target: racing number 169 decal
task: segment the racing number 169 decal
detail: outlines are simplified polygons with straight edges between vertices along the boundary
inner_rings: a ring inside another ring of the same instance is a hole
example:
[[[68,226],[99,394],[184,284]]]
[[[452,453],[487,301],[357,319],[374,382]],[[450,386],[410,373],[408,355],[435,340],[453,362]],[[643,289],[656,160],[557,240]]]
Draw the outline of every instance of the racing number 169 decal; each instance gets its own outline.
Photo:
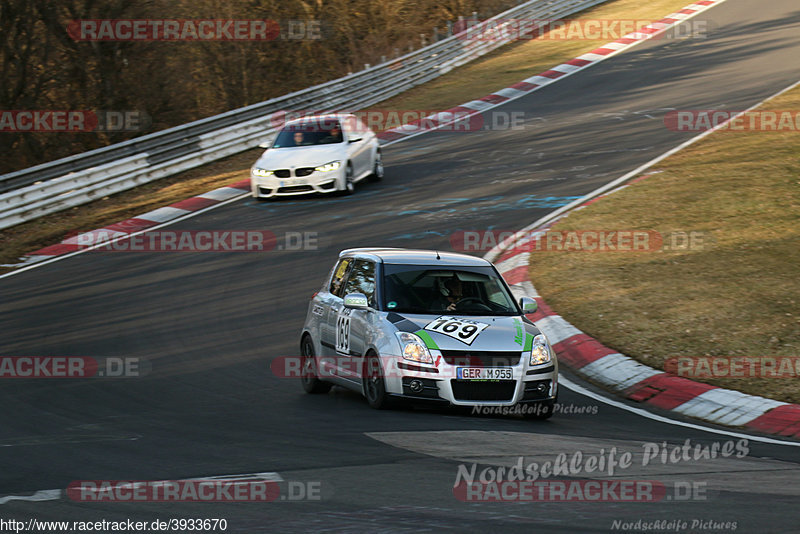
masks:
[[[336,351],[341,352],[346,354],[349,353],[350,315],[337,315],[336,334]]]
[[[472,343],[483,330],[489,326],[488,324],[464,319],[458,319],[448,316],[441,316],[426,325],[424,329],[437,332],[458,340],[468,345]]]

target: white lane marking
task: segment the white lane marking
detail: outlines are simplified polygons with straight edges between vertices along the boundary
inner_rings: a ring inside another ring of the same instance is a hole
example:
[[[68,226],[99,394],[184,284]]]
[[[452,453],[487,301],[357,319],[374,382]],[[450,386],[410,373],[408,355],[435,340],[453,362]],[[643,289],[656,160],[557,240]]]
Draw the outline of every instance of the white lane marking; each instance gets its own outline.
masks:
[[[561,375],[559,378],[559,386],[563,386],[575,392],[595,400],[655,421],[712,433],[746,439],[752,441],[773,444],[800,447],[800,442],[785,441],[754,435],[712,428],[686,422],[675,420],[652,413],[644,409],[636,408],[600,395],[586,389],[576,384]]]
[[[112,239],[87,248],[54,257],[48,260],[29,265],[7,273],[0,275],[0,279],[6,278],[36,268],[69,258],[101,247],[106,247],[111,244],[146,232],[150,232],[176,223],[228,204],[242,199],[250,195],[250,191],[230,199],[187,214],[158,225]]]
[[[63,491],[59,489],[54,490],[40,490],[29,496],[19,496],[13,495],[0,497],[0,505],[1,505],[14,500],[27,501],[33,501],[37,502],[41,501],[60,500]]]
[[[195,481],[216,480],[228,482],[246,482],[255,480],[279,483],[285,480],[276,472],[259,472],[234,475],[217,475],[205,477],[200,477],[180,479],[175,479],[175,481]],[[30,495],[11,495],[0,497],[0,505],[16,500],[23,501],[32,501],[37,502],[44,501],[59,500],[64,496],[64,491],[60,489],[51,489],[49,490],[39,490]],[[123,482],[117,486],[121,488],[134,487],[143,481],[135,481],[131,482]],[[82,490],[85,491],[97,491],[106,492],[107,488],[97,490]]]

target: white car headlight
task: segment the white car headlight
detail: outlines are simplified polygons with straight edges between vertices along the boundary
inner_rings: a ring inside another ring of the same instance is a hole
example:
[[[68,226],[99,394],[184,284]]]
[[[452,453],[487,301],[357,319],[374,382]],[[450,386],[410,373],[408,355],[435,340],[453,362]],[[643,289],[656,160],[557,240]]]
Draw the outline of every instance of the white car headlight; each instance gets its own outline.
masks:
[[[400,342],[402,350],[402,355],[403,359],[422,363],[433,364],[433,360],[432,356],[422,340],[416,334],[405,332],[395,332]]]
[[[336,170],[340,168],[341,162],[339,161],[332,161],[320,166],[315,167],[315,171],[326,172],[332,171]]]
[[[551,361],[551,357],[549,344],[546,338],[543,334],[536,335],[533,341],[530,359],[530,365],[539,365],[547,363]]]
[[[267,177],[272,175],[274,171],[258,168],[253,168],[251,173],[255,176],[260,177]]]

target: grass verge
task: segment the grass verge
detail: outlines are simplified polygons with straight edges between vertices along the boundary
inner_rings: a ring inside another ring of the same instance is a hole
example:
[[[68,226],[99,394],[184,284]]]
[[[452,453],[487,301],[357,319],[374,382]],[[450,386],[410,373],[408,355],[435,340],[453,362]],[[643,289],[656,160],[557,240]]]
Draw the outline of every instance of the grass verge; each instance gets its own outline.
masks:
[[[656,230],[664,234],[676,231],[702,232],[703,244],[690,250],[626,253],[532,253],[531,278],[543,298],[568,321],[610,347],[654,368],[663,368],[666,359],[681,356],[757,357],[772,356],[800,357],[800,167],[797,132],[719,131],[658,164],[655,175],[575,212],[556,224],[558,230],[599,229],[631,229]],[[789,402],[800,403],[800,381],[796,378],[691,378],[702,382]],[[761,106],[763,110],[800,110],[800,87]]]

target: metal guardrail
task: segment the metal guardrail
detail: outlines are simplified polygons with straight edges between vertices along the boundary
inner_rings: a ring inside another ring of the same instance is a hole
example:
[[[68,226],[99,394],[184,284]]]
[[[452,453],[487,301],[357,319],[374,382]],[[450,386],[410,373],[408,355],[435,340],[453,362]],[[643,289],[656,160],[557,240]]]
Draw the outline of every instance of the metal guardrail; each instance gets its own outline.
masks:
[[[0,176],[0,230],[48,214],[79,205],[202,165],[255,147],[276,129],[271,114],[284,110],[355,111],[377,103],[444,74],[505,44],[512,39],[484,40],[465,38],[467,30],[395,59],[347,76],[263,102],[102,148]],[[494,23],[500,28],[507,26],[501,19],[558,19],[582,10],[607,0],[530,0],[474,26],[471,32]]]

